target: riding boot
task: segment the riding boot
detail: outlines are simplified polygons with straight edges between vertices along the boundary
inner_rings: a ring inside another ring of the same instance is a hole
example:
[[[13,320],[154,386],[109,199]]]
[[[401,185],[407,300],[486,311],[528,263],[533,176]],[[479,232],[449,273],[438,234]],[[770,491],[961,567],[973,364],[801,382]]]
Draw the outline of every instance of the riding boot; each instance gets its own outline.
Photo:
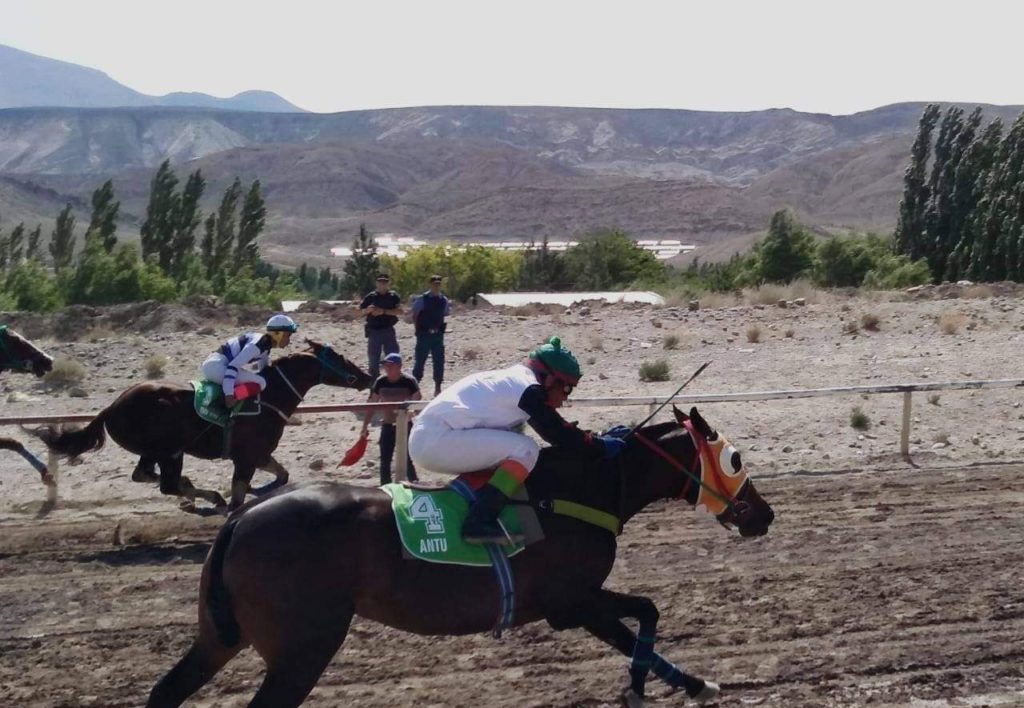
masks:
[[[509,499],[501,490],[490,484],[486,484],[477,492],[477,496],[470,508],[462,530],[463,539],[467,544],[480,545],[492,543],[503,546],[516,544],[522,541],[523,537],[517,533],[510,537],[499,522],[498,517]]]

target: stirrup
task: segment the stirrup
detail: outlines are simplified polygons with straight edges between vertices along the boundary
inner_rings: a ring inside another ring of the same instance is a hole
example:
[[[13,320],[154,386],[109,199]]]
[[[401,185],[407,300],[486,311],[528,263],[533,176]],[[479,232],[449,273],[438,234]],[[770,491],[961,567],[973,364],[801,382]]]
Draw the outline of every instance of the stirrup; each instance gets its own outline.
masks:
[[[492,527],[483,529],[476,533],[470,533],[464,527],[462,533],[463,541],[472,545],[482,545],[493,544],[501,546],[513,546],[524,541],[524,537],[520,534],[508,534],[500,523],[495,522]]]

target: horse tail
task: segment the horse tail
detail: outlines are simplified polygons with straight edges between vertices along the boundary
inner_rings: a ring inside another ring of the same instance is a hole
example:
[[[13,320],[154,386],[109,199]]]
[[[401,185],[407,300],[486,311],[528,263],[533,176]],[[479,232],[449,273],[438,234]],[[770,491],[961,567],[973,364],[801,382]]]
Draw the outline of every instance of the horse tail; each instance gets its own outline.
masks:
[[[223,577],[223,569],[226,553],[239,519],[235,518],[226,522],[219,532],[213,544],[209,559],[209,584],[206,601],[219,641],[227,648],[235,647],[241,639],[241,630],[231,606],[231,599]]]
[[[62,426],[50,425],[28,431],[42,441],[50,451],[60,456],[73,457],[102,448],[106,439],[104,427],[106,418],[113,407],[109,406],[103,410],[87,425],[81,428],[70,428],[66,429]]]

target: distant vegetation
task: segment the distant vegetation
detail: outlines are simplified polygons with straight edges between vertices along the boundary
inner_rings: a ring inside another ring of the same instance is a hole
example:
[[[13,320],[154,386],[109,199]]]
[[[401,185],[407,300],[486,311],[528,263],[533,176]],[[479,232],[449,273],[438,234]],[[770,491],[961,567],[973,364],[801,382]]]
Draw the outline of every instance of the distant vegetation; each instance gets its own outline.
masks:
[[[362,225],[340,274],[303,265],[294,273],[281,271],[260,260],[259,241],[267,217],[258,179],[245,189],[237,178],[224,193],[217,208],[205,216],[198,208],[207,183],[197,169],[182,186],[167,161],[154,175],[140,245],[119,242],[115,231],[119,209],[110,180],[92,194],[92,212],[81,251],[75,255],[75,219],[68,204],[59,214],[44,253],[40,225],[29,231],[24,223],[0,235],[0,310],[51,310],[66,304],[109,304],[150,299],[168,301],[195,295],[218,295],[227,303],[275,306],[284,298],[350,299],[372,290],[377,272],[390,271],[394,288],[405,297],[422,291],[432,273],[444,276],[447,295],[465,302],[481,291],[567,291],[645,288],[680,297],[757,287],[767,293],[778,284],[809,281],[820,287],[856,287],[888,289],[963,278],[981,281],[1024,280],[1024,113],[1004,136],[999,118],[984,126],[980,107],[967,116],[961,108],[929,105],[922,115],[906,172],[898,225],[893,235],[855,234],[816,238],[786,209],[772,214],[766,235],[747,252],[717,264],[695,259],[684,269],[667,266],[619,230],[601,230],[578,237],[578,244],[561,253],[549,249],[547,238],[520,253],[445,244],[414,249],[401,258],[378,254],[374,238]],[[947,323],[942,331],[958,328]]]

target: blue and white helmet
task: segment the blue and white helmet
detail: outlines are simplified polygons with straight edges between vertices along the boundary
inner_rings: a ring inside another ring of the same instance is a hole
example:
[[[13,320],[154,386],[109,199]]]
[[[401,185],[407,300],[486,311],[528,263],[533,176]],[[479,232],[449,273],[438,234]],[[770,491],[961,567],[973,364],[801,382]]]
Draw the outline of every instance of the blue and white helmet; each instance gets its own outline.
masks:
[[[268,332],[289,332],[293,333],[297,331],[298,327],[297,323],[291,318],[283,314],[277,314],[270,318],[267,323],[266,328]]]

